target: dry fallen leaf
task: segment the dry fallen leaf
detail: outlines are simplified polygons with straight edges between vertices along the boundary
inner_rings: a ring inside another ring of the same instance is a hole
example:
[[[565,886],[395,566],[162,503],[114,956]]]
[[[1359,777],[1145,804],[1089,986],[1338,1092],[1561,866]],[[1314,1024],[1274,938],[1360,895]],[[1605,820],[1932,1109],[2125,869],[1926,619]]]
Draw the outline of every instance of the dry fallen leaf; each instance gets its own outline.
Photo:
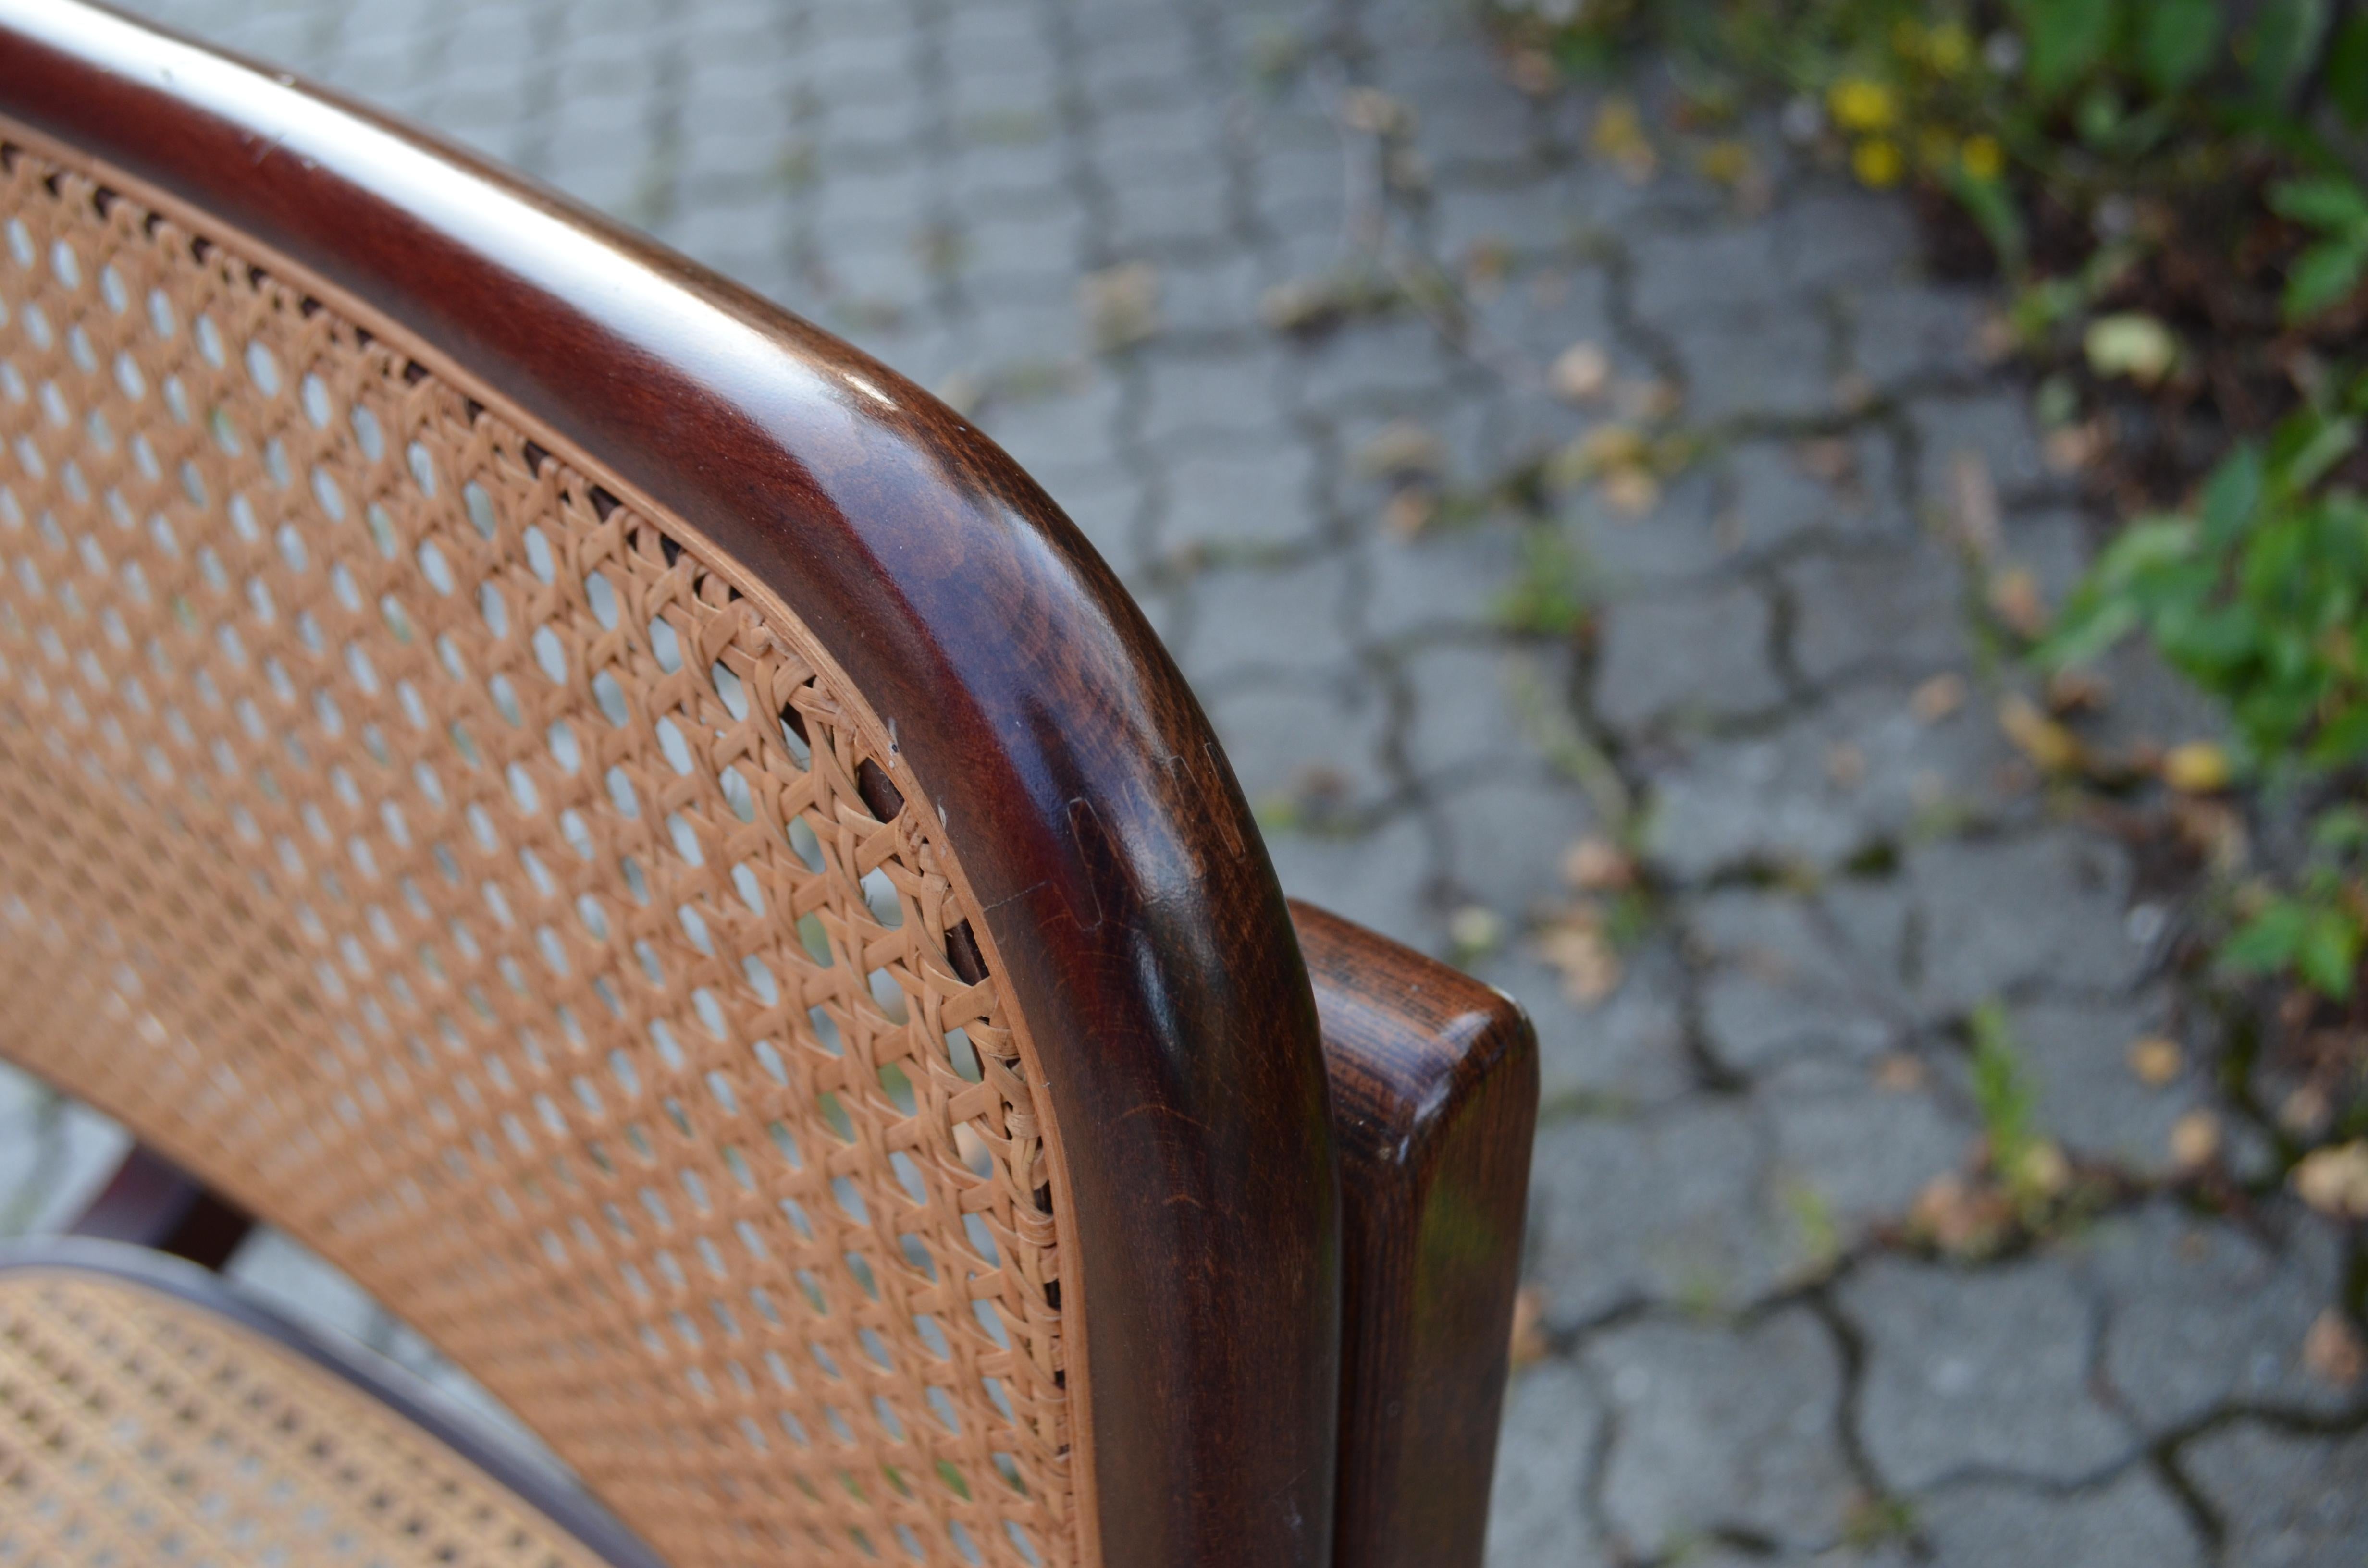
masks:
[[[2000,623],[2027,640],[2037,640],[2045,631],[2047,616],[2036,576],[2027,566],[2010,565],[1992,575],[1988,587],[1987,603]]]
[[[1976,560],[1986,560],[1997,551],[2002,540],[2002,523],[1996,486],[1987,463],[1978,453],[1961,449],[1952,459],[1949,479],[1949,525],[1958,547]]]
[[[2044,450],[2048,466],[2060,472],[2072,472],[2086,469],[2095,462],[2106,446],[2105,432],[2101,424],[2093,422],[2064,426],[2050,432],[2044,438]]]
[[[2046,772],[2060,773],[2075,770],[2082,765],[2086,754],[2078,739],[2066,728],[2045,715],[2025,697],[2011,693],[1999,703],[1998,717],[2002,732],[2031,761]]]
[[[1086,275],[1079,283],[1079,299],[1093,341],[1101,351],[1120,349],[1148,339],[1159,331],[1160,277],[1157,268],[1146,262],[1130,262]]]
[[[2213,1111],[2199,1109],[2184,1114],[2174,1123],[2169,1135],[2170,1153],[2175,1166],[2183,1171],[2192,1171],[2206,1165],[2218,1154],[2222,1142],[2222,1126],[2218,1118]]]
[[[1936,722],[1954,712],[1964,704],[1968,692],[1967,685],[1962,676],[1952,672],[1933,676],[1918,686],[1911,698],[1911,709],[1918,719],[1928,724]]]
[[[1837,742],[1827,748],[1825,760],[1826,771],[1829,781],[1839,790],[1852,790],[1864,782],[1868,769],[1867,758],[1861,747],[1847,742]]]
[[[2332,1109],[2328,1092],[2317,1083],[2305,1083],[2294,1088],[2282,1102],[2277,1112],[2277,1121],[2282,1130],[2297,1138],[2312,1139],[2320,1135],[2327,1127]]]
[[[2347,1389],[2357,1383],[2368,1369],[2368,1346],[2356,1326],[2340,1309],[2330,1306],[2322,1311],[2306,1334],[2302,1349],[2304,1367],[2326,1382]]]
[[[1459,907],[1450,916],[1448,926],[1451,942],[1460,953],[1476,957],[1493,951],[1504,938],[1504,921],[1497,912],[1485,905],[1474,903]]]
[[[1957,1174],[1947,1174],[1934,1178],[1919,1194],[1909,1210],[1907,1222],[1911,1233],[1923,1236],[1943,1251],[1962,1255],[1984,1251],[1996,1242],[2012,1219],[2011,1205],[2002,1194],[1989,1187],[1976,1187]]]
[[[1919,1058],[1904,1051],[1893,1051],[1885,1054],[1875,1062],[1873,1079],[1878,1087],[1889,1092],[1901,1093],[1911,1092],[1923,1087],[1928,1072]]]
[[[1610,839],[1600,835],[1587,835],[1573,843],[1564,856],[1561,868],[1565,879],[1572,887],[1583,891],[1622,891],[1634,885],[1637,876],[1634,860]]]
[[[1634,101],[1623,96],[1616,96],[1607,100],[1596,116],[1589,136],[1589,149],[1596,156],[1613,165],[1633,184],[1642,185],[1652,178],[1658,167],[1658,155],[1649,140]]]
[[[2183,1052],[2175,1041],[2162,1036],[2148,1036],[2132,1042],[2124,1056],[2130,1070],[2143,1084],[2157,1087],[2169,1083],[2178,1075],[2183,1065]]]
[[[1598,345],[1588,340],[1574,344],[1557,356],[1549,371],[1549,381],[1555,394],[1574,403],[1588,403],[1601,397],[1609,388],[1612,365],[1607,353]]]
[[[1349,128],[1368,134],[1388,136],[1410,133],[1416,121],[1412,109],[1402,101],[1373,87],[1356,87],[1344,94],[1340,101],[1341,119]]]
[[[2368,1218],[2368,1138],[2313,1151],[2295,1165],[2291,1177],[2297,1194],[2312,1207],[2333,1217],[2355,1220]]]
[[[1396,419],[1384,426],[1359,449],[1353,460],[1357,471],[1369,477],[1434,476],[1444,469],[1448,459],[1445,446],[1437,436],[1422,425],[1411,419]]]
[[[1510,1362],[1516,1369],[1545,1358],[1552,1351],[1544,1331],[1545,1300],[1542,1289],[1534,1285],[1521,1288],[1515,1300],[1510,1337]]]
[[[1622,972],[1621,960],[1602,931],[1600,917],[1591,906],[1577,905],[1539,931],[1533,944],[1537,956],[1559,973],[1566,997],[1576,1006],[1591,1006],[1606,998],[1619,985]]]
[[[1605,502],[1616,512],[1630,517],[1644,517],[1658,506],[1661,491],[1660,483],[1650,471],[1639,466],[1623,466],[1609,471],[1602,479],[1602,493]]]
[[[2100,675],[2091,670],[2061,669],[2050,672],[2044,690],[2049,711],[2060,716],[2076,712],[2099,710],[2110,702],[2112,692],[2110,683]]]
[[[1435,518],[1439,511],[1439,498],[1431,490],[1418,486],[1408,486],[1396,491],[1385,506],[1383,516],[1383,528],[1392,537],[1403,540],[1415,537]]]
[[[2225,790],[2232,779],[2231,761],[2224,749],[2211,742],[2189,742],[2173,747],[2164,755],[2161,766],[2163,778],[2169,787],[2186,794],[2211,794]]]
[[[1796,459],[1803,471],[1828,484],[1838,484],[1855,476],[1857,463],[1855,449],[1850,441],[1841,437],[1820,437],[1803,441],[1796,450]]]

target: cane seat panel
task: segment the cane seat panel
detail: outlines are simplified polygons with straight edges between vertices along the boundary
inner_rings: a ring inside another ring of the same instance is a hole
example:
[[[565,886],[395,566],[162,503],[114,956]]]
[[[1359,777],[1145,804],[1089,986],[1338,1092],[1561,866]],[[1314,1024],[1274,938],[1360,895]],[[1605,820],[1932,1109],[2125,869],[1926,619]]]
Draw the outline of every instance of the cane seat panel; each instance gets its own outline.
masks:
[[[312,1564],[380,1568],[600,1568],[601,1559],[448,1444],[330,1370],[229,1318],[142,1284],[68,1268],[28,1267],[0,1271],[0,1565]]]
[[[0,122],[0,1047],[343,1267],[505,1401],[672,1563],[897,1560],[1042,1565],[1076,1560],[1058,1230],[1019,1019],[934,806],[897,758],[894,735],[803,625],[725,556],[404,336],[292,267],[73,151]]]

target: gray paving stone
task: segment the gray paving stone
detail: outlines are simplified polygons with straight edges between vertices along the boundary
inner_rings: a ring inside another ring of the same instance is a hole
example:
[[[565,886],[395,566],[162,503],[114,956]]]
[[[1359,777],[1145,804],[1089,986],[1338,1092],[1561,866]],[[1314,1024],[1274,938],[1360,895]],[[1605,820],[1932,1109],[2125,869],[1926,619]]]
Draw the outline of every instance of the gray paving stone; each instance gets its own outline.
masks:
[[[1610,996],[1588,1004],[1571,999],[1560,976],[1520,945],[1474,966],[1475,974],[1518,998],[1532,1019],[1539,1040],[1542,1119],[1657,1108],[1677,1100],[1697,1085],[1686,1046],[1675,954],[1656,943],[1622,954],[1623,980]]]
[[[2260,1423],[2241,1422],[2207,1435],[2180,1450],[2180,1466],[2224,1522],[2226,1533],[2221,1560],[2230,1568],[2351,1568],[2368,1558],[2368,1433],[2332,1440],[2281,1432]]]
[[[1656,506],[1641,517],[1611,510],[1595,490],[1584,491],[1565,507],[1570,528],[1590,574],[1600,581],[1600,594],[1623,613],[1629,608],[1622,601],[1644,593],[1705,582],[1731,572],[1746,557],[1737,550],[1713,473],[1697,470],[1678,477],[1664,489]]]
[[[1645,835],[1647,854],[1673,875],[1691,880],[1747,863],[1828,872],[1866,850],[1964,814],[1986,818],[1997,809],[1996,769],[2012,755],[1987,716],[1963,710],[1934,722],[1915,714],[1909,689],[1873,685],[1835,697],[1770,733],[1738,739],[1697,741],[1649,765],[1654,797]]]
[[[1936,545],[1918,540],[1893,549],[1814,555],[1786,568],[1782,577],[1793,605],[1790,645],[1795,666],[1809,682],[1824,685],[1842,678],[1873,675],[1911,680],[1970,665],[1971,647],[1963,619],[1964,587],[1955,563]]]
[[[1717,1325],[1652,1320],[1607,1332],[1590,1341],[1584,1355],[1614,1415],[1601,1489],[1603,1516],[1615,1537],[1631,1553],[1656,1558],[1716,1532],[1742,1533],[1793,1549],[1823,1547],[1840,1537],[1857,1488],[1839,1441],[1841,1361],[1826,1330],[1808,1311],[1794,1307],[1738,1331]]]
[[[1733,420],[1812,419],[1832,412],[1838,400],[1833,334],[1827,324],[1814,312],[1797,308],[1775,310],[1736,323],[1713,315],[1685,313],[1661,325],[1684,366],[1688,415],[1692,420],[1713,425]]]
[[[1267,446],[1244,445],[1189,452],[1165,466],[1165,509],[1156,531],[1161,551],[1167,554],[1233,546],[1286,547],[1311,543],[1323,521],[1315,503],[1315,468],[1314,454],[1304,445],[1278,443]]]
[[[1764,1159],[1761,1135],[1744,1108],[1728,1104],[1687,1102],[1645,1117],[1561,1122],[1543,1131],[1532,1165],[1533,1249],[1530,1270],[1545,1293],[1550,1322],[1586,1323],[1623,1306],[1650,1302],[1680,1304],[1702,1310],[1733,1310],[1761,1297],[1778,1281],[1783,1264],[1779,1237],[1759,1195]]]
[[[1773,619],[1764,597],[1741,585],[1675,597],[1623,603],[1607,614],[1595,689],[1596,710],[1610,723],[1622,728],[1638,727],[1656,719],[1702,719],[1732,717],[1767,710],[1780,702],[1784,694],[1766,658]]]
[[[1345,665],[1349,648],[1341,624],[1349,589],[1347,564],[1335,555],[1286,568],[1222,567],[1201,573],[1194,585],[1196,615],[1190,632],[1173,651],[1196,687],[1205,692],[1230,680],[1258,675]]]
[[[2064,1483],[2100,1474],[2132,1453],[2135,1437],[2095,1396],[2087,1383],[2092,1311],[2063,1258],[2043,1256],[1977,1271],[1884,1258],[1863,1267],[1840,1287],[1839,1302],[1866,1340],[1867,1360],[1857,1417],[1869,1461],[1890,1487],[1911,1492],[1972,1471],[1997,1472]]]
[[[1916,269],[1920,247],[1912,214],[1907,207],[1878,193],[1838,182],[1826,175],[1789,196],[1765,222],[1774,235],[1773,252],[1784,282],[1799,290],[1820,290],[1840,286],[1867,286],[1911,276]]]
[[[2172,1084],[2155,1087],[2140,1081],[2128,1066],[2127,1049],[2137,1039],[2165,1031],[2164,1011],[2158,1000],[2036,1003],[2012,1010],[2012,1038],[2036,1087],[2039,1121],[2072,1153],[2147,1177],[2168,1176],[2178,1168],[2171,1151],[2171,1131],[2180,1118],[2209,1101],[2209,1089],[2202,1069],[2192,1064]]]
[[[1486,1552],[1488,1568],[1528,1568],[1551,1562],[1561,1568],[1594,1568],[1610,1563],[1585,1510],[1585,1495],[1601,1438],[1601,1409],[1583,1373],[1567,1363],[1549,1362],[1516,1375],[1508,1391],[1490,1504]]]
[[[2174,1495],[2147,1470],[2135,1467],[2109,1484],[2067,1495],[2057,1495],[2006,1483],[1971,1483],[1943,1489],[1919,1501],[1917,1517],[1946,1568],[2025,1568],[2039,1562],[2078,1564],[2083,1568],[2185,1568],[2205,1562],[2204,1547]]]
[[[1704,969],[1701,991],[1703,1028],[1710,1047],[1723,1063],[1737,1072],[1754,1073],[1796,1056],[1836,1055],[1862,1062],[1896,1044],[1902,1032],[1899,1007],[1885,977],[1866,971],[1825,925],[1811,900],[1793,893],[1740,889],[1717,892],[1690,902],[1683,917],[1691,949]]]
[[[2050,481],[2027,400],[2019,391],[2009,390],[1952,397],[1919,399],[1910,406],[1910,420],[1921,449],[1918,474],[1920,495],[1927,507],[1946,508],[1951,495],[1951,472],[1960,454],[1969,454],[1982,461],[1998,491],[2009,497],[2044,487]]]
[[[1379,531],[1361,540],[1355,550],[1362,583],[1354,611],[1365,637],[1376,642],[1391,642],[1417,633],[1454,631],[1494,625],[1508,587],[1521,562],[1519,536],[1508,526],[1487,523],[1468,529],[1429,534],[1408,541]]]
[[[1855,1247],[1879,1226],[1898,1224],[1930,1181],[1966,1165],[1976,1129],[1930,1087],[1888,1086],[1865,1065],[1830,1061],[1802,1061],[1778,1070],[1765,1080],[1755,1095],[1774,1137],[1776,1193],[1805,1251]]]
[[[1470,767],[1455,776],[1439,778],[1430,792],[1447,832],[1449,878],[1458,897],[1487,905],[1516,921],[1571,896],[1561,871],[1562,855],[1585,834],[1601,831],[1597,813],[1576,787],[1517,758],[1510,767]]]
[[[1851,365],[1875,387],[1888,392],[1906,387],[1954,383],[1978,376],[1984,369],[1977,340],[1987,313],[1996,306],[1983,292],[1940,288],[1925,282],[1901,282],[1850,291],[1843,304],[1850,322]]]
[[[1439,947],[1439,921],[1430,897],[1438,878],[1435,846],[1419,820],[1403,813],[1385,825],[1355,837],[1292,831],[1269,831],[1264,839],[1284,892],[1351,917],[1408,946],[1429,951]]]
[[[1303,800],[1341,812],[1372,808],[1383,785],[1379,768],[1388,714],[1383,694],[1369,676],[1344,669],[1326,676],[1313,672],[1230,689],[1209,698],[1205,708],[1253,807],[1266,812]]]
[[[1541,713],[1556,710],[1570,681],[1556,661],[1527,650],[1446,645],[1423,648],[1406,658],[1403,676],[1410,703],[1401,742],[1406,762],[1417,777],[1451,788],[1458,781],[1500,770],[1535,756]]]
[[[1687,322],[1708,319],[1731,324],[1755,324],[1787,302],[1787,281],[1778,259],[1778,236],[1770,224],[1745,223],[1705,233],[1690,229],[1642,237],[1629,246],[1632,271],[1631,307],[1641,319],[1667,332]]]
[[[1724,457],[1727,494],[1718,519],[1732,554],[1747,560],[1799,540],[1814,539],[1903,539],[1913,535],[1913,523],[1897,502],[1894,445],[1884,434],[1869,432],[1851,437],[1842,446],[1850,467],[1839,482],[1809,472],[1802,443],[1779,438],[1739,442]]]
[[[2166,1199],[2102,1225],[2088,1241],[2085,1268],[2103,1304],[2106,1328],[2100,1374],[2123,1406],[2151,1433],[2180,1427],[2229,1403],[2332,1415],[2352,1404],[2352,1392],[2309,1370],[2302,1348],[2314,1321],[2340,1294],[2344,1267],[2339,1237],[2310,1215],[2291,1215],[2282,1248],[2234,1223],[2191,1215]]]
[[[2109,841],[2066,827],[2003,839],[1954,839],[1914,846],[1902,864],[1922,922],[1920,996],[1927,1006],[1941,1014],[1966,1011],[1978,1003],[2043,984],[2095,994],[2117,990],[2135,978],[2143,954],[2124,930],[2130,870],[2123,851]]]

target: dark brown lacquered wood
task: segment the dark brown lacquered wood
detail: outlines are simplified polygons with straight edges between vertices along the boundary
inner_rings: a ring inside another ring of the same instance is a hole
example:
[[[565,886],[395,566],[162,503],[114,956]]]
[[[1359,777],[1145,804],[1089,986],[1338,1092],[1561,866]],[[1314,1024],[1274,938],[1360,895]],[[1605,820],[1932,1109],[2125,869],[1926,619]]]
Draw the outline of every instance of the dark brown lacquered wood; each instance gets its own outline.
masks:
[[[979,958],[1011,983],[1049,1109],[1085,1519],[1106,1564],[1320,1564],[1329,1557],[1337,1401],[1339,1245],[1326,1092],[1313,1002],[1281,897],[1238,788],[1189,690],[1113,575],[1042,490],[958,415],[870,358],[681,257],[407,126],[75,0],[0,0],[0,112],[99,159],[319,281],[360,320],[399,323],[443,373],[591,453],[631,494],[711,540],[811,627],[899,737],[883,772],[909,775],[946,812],[948,835],[985,915]]]
[[[135,1145],[71,1227],[74,1236],[131,1244],[172,1255],[211,1269],[222,1268],[252,1228],[251,1218],[151,1150]]]
[[[1342,1568],[1471,1568],[1480,1562],[1508,1353],[1539,1086],[1531,1025],[1511,999],[1447,966],[1315,907],[1292,903],[1299,940],[1314,982],[1329,1076],[1343,1199],[1344,1310],[1339,1497],[1335,1561]]]
[[[290,1320],[242,1288],[191,1261],[140,1246],[80,1234],[12,1242],[0,1248],[0,1276],[21,1271],[82,1274],[125,1282],[189,1303],[297,1354],[353,1386],[451,1450],[614,1568],[665,1568],[643,1543],[562,1472],[533,1458],[394,1364],[346,1342],[336,1341]]]

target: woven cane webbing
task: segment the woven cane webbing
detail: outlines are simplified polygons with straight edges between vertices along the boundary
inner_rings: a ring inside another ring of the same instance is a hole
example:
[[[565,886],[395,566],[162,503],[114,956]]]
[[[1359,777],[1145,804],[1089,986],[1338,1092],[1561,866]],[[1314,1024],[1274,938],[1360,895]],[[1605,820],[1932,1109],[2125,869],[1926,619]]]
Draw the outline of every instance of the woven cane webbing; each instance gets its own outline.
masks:
[[[1051,1182],[1007,991],[986,965],[936,810],[895,763],[888,732],[801,624],[684,528],[619,501],[588,460],[427,369],[391,324],[360,324],[292,269],[27,135],[6,149],[0,226],[0,1046],[334,1260],[507,1403],[671,1562],[690,1565],[820,1561],[1056,1563],[1076,1556]]]
[[[597,1558],[461,1455],[335,1375],[237,1324],[156,1291],[97,1276],[28,1269],[0,1277],[0,1566],[194,1564],[352,1564],[372,1568],[597,1568]]]

